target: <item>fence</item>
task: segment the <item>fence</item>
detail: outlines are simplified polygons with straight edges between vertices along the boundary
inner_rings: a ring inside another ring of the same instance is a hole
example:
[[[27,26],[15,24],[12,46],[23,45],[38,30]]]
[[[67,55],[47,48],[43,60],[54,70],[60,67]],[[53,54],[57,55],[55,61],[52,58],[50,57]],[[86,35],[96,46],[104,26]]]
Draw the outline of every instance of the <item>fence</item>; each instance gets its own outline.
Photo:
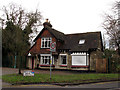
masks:
[[[96,59],[96,72],[105,73],[105,72],[110,73],[120,73],[120,57],[118,56],[111,56],[111,57],[104,59]]]
[[[17,57],[13,56],[3,56],[2,59],[2,67],[6,67],[15,68],[19,68],[20,65],[21,67],[22,68],[26,68],[26,63],[27,57],[25,56],[15,56]]]
[[[105,59],[97,59],[96,62],[96,72],[100,72],[104,73],[107,72],[107,60]]]

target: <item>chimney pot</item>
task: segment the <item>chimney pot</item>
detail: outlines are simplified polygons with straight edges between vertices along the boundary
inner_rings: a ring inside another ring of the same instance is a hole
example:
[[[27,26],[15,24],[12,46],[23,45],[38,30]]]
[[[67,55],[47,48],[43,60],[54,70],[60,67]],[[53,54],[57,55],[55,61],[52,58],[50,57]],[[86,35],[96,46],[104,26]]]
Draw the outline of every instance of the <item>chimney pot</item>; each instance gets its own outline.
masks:
[[[47,20],[43,23],[44,27],[47,25],[47,26],[52,27],[52,25],[50,23],[49,19],[45,19]]]
[[[46,19],[46,21],[47,23],[49,19]]]

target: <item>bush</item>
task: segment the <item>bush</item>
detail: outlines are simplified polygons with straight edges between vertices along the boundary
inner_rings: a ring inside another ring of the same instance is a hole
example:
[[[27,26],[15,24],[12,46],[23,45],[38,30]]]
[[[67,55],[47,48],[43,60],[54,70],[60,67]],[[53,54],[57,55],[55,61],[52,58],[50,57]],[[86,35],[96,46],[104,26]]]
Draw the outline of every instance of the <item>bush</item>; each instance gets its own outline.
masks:
[[[120,63],[118,66],[117,64],[116,71],[120,73]]]

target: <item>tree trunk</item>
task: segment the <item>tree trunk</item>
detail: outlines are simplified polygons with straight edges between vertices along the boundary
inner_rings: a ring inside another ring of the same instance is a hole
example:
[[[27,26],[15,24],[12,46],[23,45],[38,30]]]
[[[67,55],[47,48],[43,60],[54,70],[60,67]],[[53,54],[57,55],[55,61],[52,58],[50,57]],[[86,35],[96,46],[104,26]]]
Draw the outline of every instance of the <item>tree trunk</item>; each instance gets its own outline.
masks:
[[[19,74],[23,74],[21,72],[21,64],[22,56],[20,56],[19,68]]]

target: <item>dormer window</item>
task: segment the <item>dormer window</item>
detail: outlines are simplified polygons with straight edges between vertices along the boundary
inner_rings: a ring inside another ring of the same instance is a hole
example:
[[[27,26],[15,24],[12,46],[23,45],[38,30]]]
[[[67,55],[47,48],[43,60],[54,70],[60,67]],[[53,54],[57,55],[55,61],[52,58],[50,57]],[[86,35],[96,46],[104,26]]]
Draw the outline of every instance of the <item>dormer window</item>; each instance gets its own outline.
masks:
[[[50,43],[52,40],[52,38],[48,38],[44,37],[46,38],[41,38],[41,48],[50,48]]]
[[[79,40],[79,44],[84,44],[85,42],[84,38],[83,40]]]

